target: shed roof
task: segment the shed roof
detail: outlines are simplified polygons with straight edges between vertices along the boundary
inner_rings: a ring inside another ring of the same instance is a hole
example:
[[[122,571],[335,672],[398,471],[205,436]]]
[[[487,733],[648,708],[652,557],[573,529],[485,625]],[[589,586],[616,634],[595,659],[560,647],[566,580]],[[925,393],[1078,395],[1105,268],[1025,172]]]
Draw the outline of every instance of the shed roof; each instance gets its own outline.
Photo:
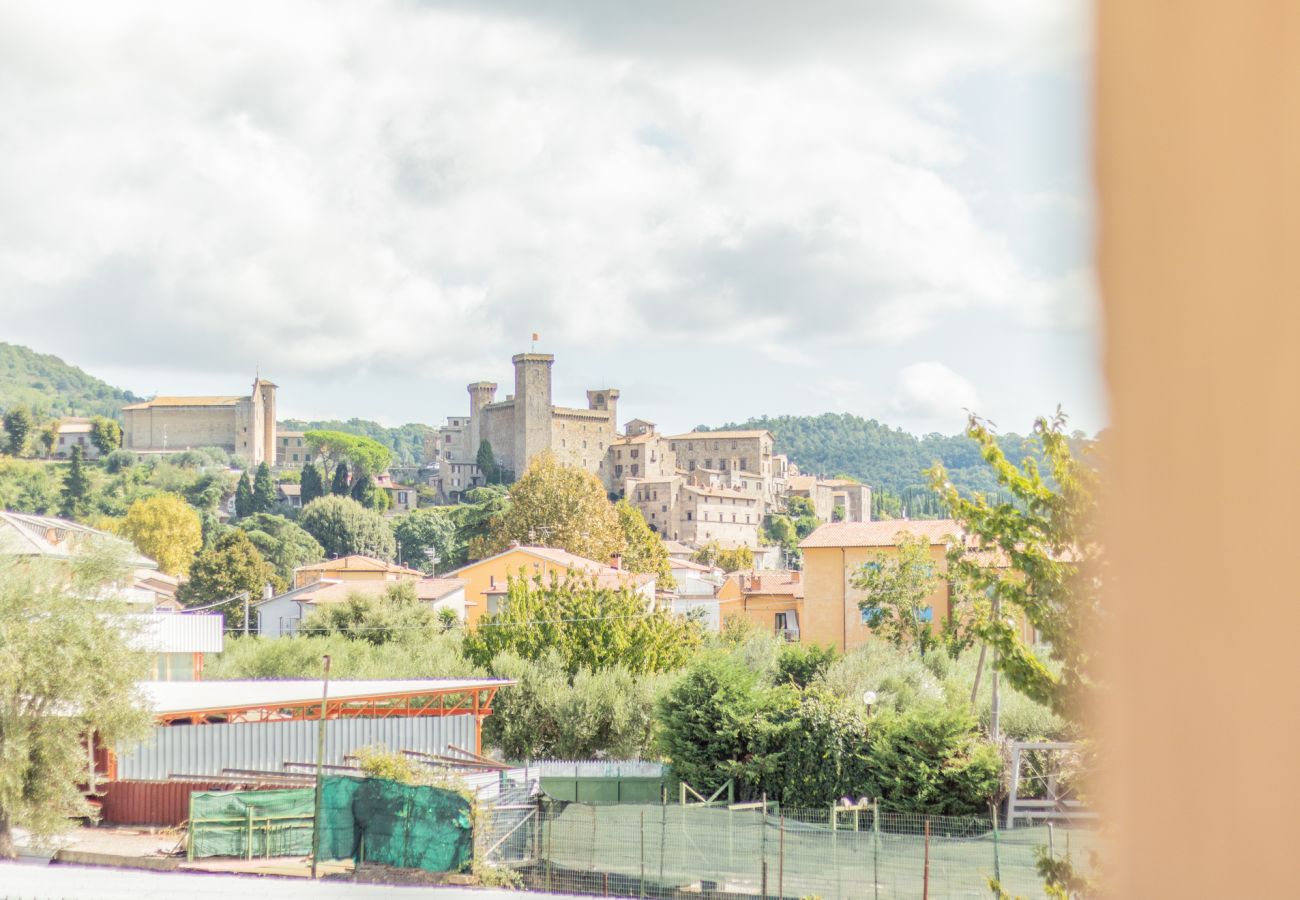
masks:
[[[949,538],[962,535],[963,531],[959,523],[950,519],[933,520],[887,520],[863,522],[839,522],[821,525],[800,543],[800,548],[873,547],[891,547],[896,545],[898,533],[905,532],[927,539],[931,545],[947,544]]]
[[[242,680],[237,681],[143,682],[138,685],[146,707],[157,717],[164,718],[193,715],[212,715],[251,710],[282,710],[320,705],[324,683],[317,680]],[[515,683],[509,680],[493,679],[414,679],[410,680],[380,680],[330,681],[328,697],[331,705],[363,701],[378,701],[492,690]]]
[[[66,519],[0,510],[0,555],[31,556],[70,558],[89,542],[100,542],[121,547],[127,552],[126,563],[137,569],[157,569],[156,562],[134,551],[129,542],[112,534]]]

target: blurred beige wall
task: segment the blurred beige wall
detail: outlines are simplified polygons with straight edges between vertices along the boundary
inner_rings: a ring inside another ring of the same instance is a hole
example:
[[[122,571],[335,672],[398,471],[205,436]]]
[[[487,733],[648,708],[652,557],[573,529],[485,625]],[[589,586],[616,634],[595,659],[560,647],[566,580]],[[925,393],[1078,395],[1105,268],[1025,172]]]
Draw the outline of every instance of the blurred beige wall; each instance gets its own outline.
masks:
[[[1300,2],[1099,0],[1097,43],[1096,165],[1100,205],[1099,255],[1112,429],[1112,484],[1104,519],[1113,563],[1107,601],[1112,618],[1098,647],[1106,655],[1116,690],[1099,716],[1111,753],[1104,801],[1119,837],[1111,893],[1126,898],[1238,898],[1300,896],[1300,772],[1295,760],[1300,722],[1300,490],[1300,72]]]

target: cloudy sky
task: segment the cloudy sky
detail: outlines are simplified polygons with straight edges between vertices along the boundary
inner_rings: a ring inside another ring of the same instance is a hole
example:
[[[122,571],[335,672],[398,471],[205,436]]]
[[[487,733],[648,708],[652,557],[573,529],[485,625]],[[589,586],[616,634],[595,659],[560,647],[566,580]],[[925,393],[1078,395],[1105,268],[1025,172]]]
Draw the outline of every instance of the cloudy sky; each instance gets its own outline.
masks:
[[[539,350],[556,354],[556,402],[578,405],[586,387],[619,386],[623,418],[647,417],[672,430],[766,414],[850,411],[919,432],[958,430],[970,408],[1015,431],[1061,403],[1079,428],[1106,424],[1098,378],[1087,152],[1089,33],[1081,0],[589,0],[278,0],[274,3],[0,2],[0,338],[54,353],[136,393],[238,393],[258,370],[279,384],[282,415],[435,422],[466,409],[468,380],[511,381],[509,358],[540,332]]]

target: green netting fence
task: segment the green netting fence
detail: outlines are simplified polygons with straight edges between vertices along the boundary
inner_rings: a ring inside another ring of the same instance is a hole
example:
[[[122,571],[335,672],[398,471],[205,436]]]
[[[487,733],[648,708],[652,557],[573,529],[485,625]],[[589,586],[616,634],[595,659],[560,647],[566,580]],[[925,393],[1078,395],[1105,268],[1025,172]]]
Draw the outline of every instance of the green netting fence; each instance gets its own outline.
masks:
[[[473,855],[473,845],[470,802],[457,793],[429,786],[408,785],[389,780],[325,777],[322,788],[321,858],[363,861],[436,872],[457,872],[469,868]],[[217,856],[243,857],[307,856],[312,848],[314,789],[197,792],[192,795],[188,845],[189,858]]]
[[[233,856],[245,858],[306,855],[311,851],[314,792],[310,789],[213,792],[194,792],[191,797],[188,849],[188,857]]]
[[[955,817],[894,814],[866,809],[833,813],[828,809],[729,809],[725,806],[637,805],[594,805],[553,803],[543,807],[523,837],[512,838],[513,857],[490,860],[517,868],[529,889],[608,896],[673,898],[708,896],[758,898],[889,898],[988,898],[988,877],[997,876],[1012,895],[1043,898],[1043,882],[1035,869],[1039,848],[1051,848],[1056,859],[1068,856],[1081,870],[1088,870],[1092,851],[1098,847],[1096,832],[1090,829],[1040,826],[997,831],[988,817]]]

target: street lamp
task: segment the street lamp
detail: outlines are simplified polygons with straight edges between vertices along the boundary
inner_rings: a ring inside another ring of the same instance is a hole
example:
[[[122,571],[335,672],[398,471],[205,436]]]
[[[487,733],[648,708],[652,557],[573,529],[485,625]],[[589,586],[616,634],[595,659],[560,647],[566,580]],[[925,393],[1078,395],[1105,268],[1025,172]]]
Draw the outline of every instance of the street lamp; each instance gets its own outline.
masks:
[[[877,702],[877,692],[868,690],[863,694],[862,698],[863,702],[867,709],[867,714],[870,719],[872,713],[872,708]]]

